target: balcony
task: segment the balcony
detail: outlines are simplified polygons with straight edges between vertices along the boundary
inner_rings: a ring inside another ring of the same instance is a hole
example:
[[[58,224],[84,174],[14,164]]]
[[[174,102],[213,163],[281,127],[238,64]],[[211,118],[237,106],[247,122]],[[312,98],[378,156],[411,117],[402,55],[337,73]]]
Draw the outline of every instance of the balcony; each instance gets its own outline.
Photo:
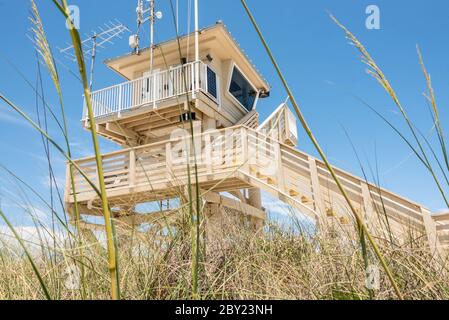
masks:
[[[227,191],[230,184],[238,189],[248,187],[246,183],[238,179],[238,168],[244,164],[244,145],[242,138],[246,133],[246,127],[236,127],[201,134],[195,137],[197,144],[196,149],[198,153],[197,157],[189,156],[187,150],[194,150],[189,143],[191,138],[187,137],[175,138],[134,148],[130,148],[102,155],[105,185],[109,200],[112,205],[118,205],[127,201],[135,201],[146,202],[174,197],[179,193],[180,188],[188,184],[187,161],[192,165],[197,161],[198,177],[201,188],[207,190],[225,178],[227,183],[222,183],[214,188],[215,191]],[[87,205],[90,201],[98,200],[97,195],[92,187],[78,170],[74,171],[74,180],[76,188],[76,196],[78,203]],[[74,161],[78,167],[98,188],[98,177],[96,169],[95,156]],[[73,204],[75,200],[69,175],[66,182],[65,199],[67,204]],[[189,179],[194,179],[193,171]]]
[[[188,94],[193,98],[197,93],[202,92],[208,96],[211,100],[218,104],[219,96],[219,79],[215,72],[207,65],[203,62],[197,61],[162,71],[156,72],[149,76],[143,77],[96,91],[91,93],[91,98],[94,117],[97,119],[115,116],[120,118],[128,112],[141,108],[146,107],[150,109],[157,109],[162,102]],[[87,121],[87,108],[85,100],[84,102],[83,121]]]

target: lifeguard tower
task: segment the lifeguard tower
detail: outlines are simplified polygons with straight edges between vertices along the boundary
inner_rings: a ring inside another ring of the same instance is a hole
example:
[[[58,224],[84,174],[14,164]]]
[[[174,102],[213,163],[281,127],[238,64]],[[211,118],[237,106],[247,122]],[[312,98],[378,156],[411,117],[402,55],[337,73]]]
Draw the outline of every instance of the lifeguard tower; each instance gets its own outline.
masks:
[[[176,218],[176,207],[152,212],[142,212],[135,209],[141,204],[178,198],[182,195],[189,183],[199,183],[207,219],[230,212],[243,216],[256,231],[261,229],[266,218],[261,199],[261,190],[290,205],[299,212],[317,221],[331,220],[339,224],[349,224],[352,219],[346,203],[323,162],[295,149],[298,139],[296,120],[286,103],[282,103],[261,125],[257,110],[260,100],[270,96],[270,87],[231,35],[223,23],[218,22],[214,25],[203,29],[197,29],[194,33],[141,49],[136,46],[137,37],[130,38],[135,52],[105,61],[106,65],[124,78],[124,82],[90,93],[98,134],[120,145],[122,149],[102,156],[106,189],[115,220],[136,227],[170,221]],[[408,227],[423,234],[433,248],[449,244],[449,216],[433,215],[424,207],[336,168],[337,173],[355,206],[373,229],[381,230],[386,218],[391,229],[400,239]],[[79,172],[75,172],[75,190],[78,205],[83,216],[102,216],[100,199]],[[95,157],[77,159],[76,163],[93,182],[97,181]],[[68,212],[73,212],[74,194],[68,174],[65,197]],[[82,122],[85,129],[91,129],[91,122],[84,111]],[[87,221],[81,223],[86,228],[103,228]],[[187,165],[197,164],[197,172],[187,170]]]

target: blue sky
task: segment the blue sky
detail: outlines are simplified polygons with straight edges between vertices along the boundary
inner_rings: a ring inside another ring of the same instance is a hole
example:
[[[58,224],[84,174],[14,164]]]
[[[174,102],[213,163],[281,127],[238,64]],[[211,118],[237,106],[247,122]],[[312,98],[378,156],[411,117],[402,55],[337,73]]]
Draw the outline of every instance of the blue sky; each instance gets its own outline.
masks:
[[[247,0],[260,24],[313,130],[333,164],[356,174],[361,172],[342,127],[348,131],[365,164],[377,165],[382,186],[423,204],[435,211],[445,207],[427,173],[393,132],[371,112],[351,95],[356,94],[368,102],[394,123],[405,129],[391,101],[373,79],[368,76],[356,50],[349,45],[342,32],[329,18],[327,12],[333,13],[363,42],[383,69],[417,126],[425,133],[432,127],[426,104],[422,94],[425,90],[425,83],[419,67],[416,52],[416,44],[420,45],[433,81],[443,120],[448,121],[449,83],[449,2],[445,0],[418,1],[350,0],[338,1],[332,0],[292,1]],[[33,48],[26,36],[29,31],[29,0],[0,0],[0,90],[35,118],[35,98],[33,93],[6,59],[11,60],[34,84],[36,80],[36,65]],[[0,162],[47,196],[48,192],[48,175],[40,136],[4,105],[0,104]],[[272,86],[272,95],[259,106],[262,119],[270,114],[286,95],[238,0],[222,0],[208,1],[200,0],[200,26],[206,26],[222,19],[234,36]],[[116,18],[135,30],[135,0],[80,0],[68,2],[81,8],[81,31],[86,34],[106,22]],[[88,133],[82,130],[80,121],[82,110],[81,85],[59,64],[75,157],[93,154]],[[70,41],[61,16],[49,1],[37,0],[48,35],[57,57],[70,69],[76,72],[75,65],[57,53],[56,46],[63,47]],[[157,40],[161,41],[175,36],[168,0],[159,0],[159,8],[165,16],[157,25]],[[118,83],[122,80],[99,62],[97,69],[94,88],[100,88]],[[365,26],[365,8],[373,3],[380,8],[381,30],[368,30]],[[129,52],[126,38],[100,53],[99,60]],[[0,192],[6,197],[10,193],[17,196],[20,192],[11,188],[6,179],[0,181]],[[187,0],[181,0],[181,33],[187,32],[186,9]],[[64,161],[56,156],[54,164],[60,182],[64,180]],[[49,103],[57,104],[49,79],[45,76],[46,96]],[[301,131],[299,148],[314,155],[314,150]],[[103,140],[102,146],[105,151],[112,151],[116,146]],[[52,125],[50,133],[58,133]],[[21,217],[14,217],[19,224]]]

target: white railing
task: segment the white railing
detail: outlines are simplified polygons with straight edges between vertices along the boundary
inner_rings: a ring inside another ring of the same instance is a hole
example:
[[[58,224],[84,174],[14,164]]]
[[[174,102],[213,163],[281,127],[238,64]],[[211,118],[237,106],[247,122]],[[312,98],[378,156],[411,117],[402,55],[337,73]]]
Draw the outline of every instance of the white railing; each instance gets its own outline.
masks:
[[[249,185],[265,190],[283,201],[296,207],[303,213],[315,218],[321,218],[327,215],[349,222],[352,216],[342,195],[324,163],[298,150],[278,142],[277,138],[269,137],[258,131],[244,126],[233,127],[195,135],[195,145],[196,157],[188,156],[187,149],[192,153],[191,137],[175,138],[139,147],[121,150],[102,155],[104,179],[106,190],[111,201],[121,201],[121,197],[127,198],[133,194],[140,194],[142,202],[162,199],[166,197],[171,187],[175,189],[188,183],[187,161],[197,165],[199,183],[204,190],[213,185],[220,191],[227,191],[245,188]],[[424,207],[337,168],[333,169],[344,187],[355,209],[365,218],[369,228],[377,235],[386,231],[406,240],[411,231],[416,232],[418,236],[426,235],[431,246],[443,245],[449,247],[449,214],[431,216],[429,211]],[[75,169],[74,176],[77,199],[80,203],[90,201],[96,197],[96,193],[79,171]],[[74,161],[77,167],[83,171],[93,184],[98,185],[95,156]],[[65,190],[66,202],[72,204],[74,200],[68,166]]]
[[[132,110],[139,107],[146,106],[157,108],[157,104],[164,100],[188,93],[194,93],[201,91],[207,93],[212,99],[217,100],[218,94],[218,76],[205,64],[199,61],[190,63],[167,70],[154,73],[149,76],[143,77],[99,90],[91,93],[91,97],[93,113],[95,118],[113,115],[120,115],[124,112]],[[215,76],[216,86],[209,86],[208,81],[208,73],[212,73]],[[87,120],[87,106],[84,98],[83,120]],[[196,76],[196,66],[198,66],[200,76]],[[211,88],[214,88],[215,92],[209,92]]]
[[[286,103],[282,103],[258,128],[257,131],[268,135],[274,139],[291,146],[296,146],[298,142],[298,136],[296,118],[294,114],[291,111]]]
[[[195,135],[197,156],[189,155],[188,150],[192,153],[191,137],[176,138],[133,148],[125,149],[102,155],[103,171],[105,186],[109,196],[120,194],[121,196],[129,194],[134,187],[133,192],[137,192],[139,188],[149,194],[157,190],[162,183],[166,189],[169,184],[177,184],[184,185],[188,183],[187,162],[196,163],[199,177],[204,177],[206,182],[211,174],[226,176],[237,171],[244,161],[242,152],[243,146],[241,133],[244,128],[238,127],[234,129],[223,129]],[[75,169],[74,178],[76,189],[77,200],[82,202],[93,198],[96,194],[91,186],[79,171]],[[98,178],[94,156],[74,161],[94,185],[98,185]],[[73,203],[74,199],[69,174],[66,180],[65,196],[68,203]],[[195,177],[191,171],[191,178]]]
[[[449,250],[449,212],[445,213],[439,214],[432,216],[434,222],[436,226],[437,234],[441,245],[447,247]]]

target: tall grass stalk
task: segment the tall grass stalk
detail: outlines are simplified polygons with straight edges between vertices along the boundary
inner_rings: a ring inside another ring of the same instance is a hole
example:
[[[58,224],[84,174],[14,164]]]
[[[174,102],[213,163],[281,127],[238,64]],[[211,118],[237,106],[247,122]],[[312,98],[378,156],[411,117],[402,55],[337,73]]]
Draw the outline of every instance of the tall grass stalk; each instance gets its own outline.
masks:
[[[425,78],[428,91],[428,94],[424,96],[431,103],[432,118],[435,125],[439,144],[446,168],[442,168],[441,162],[439,162],[440,169],[444,176],[449,188],[448,174],[449,176],[449,152],[446,145],[446,139],[445,135],[439,114],[439,109],[437,105],[434,91],[430,75],[427,71],[425,66],[424,59],[419,46],[417,46],[417,51],[420,65]]]
[[[67,150],[68,157],[72,158],[72,153],[69,138],[68,128],[63,99],[61,86],[58,72],[55,63],[51,49],[46,36],[37,6],[34,0],[31,0],[31,3],[33,15],[30,19],[34,27],[32,29],[35,36],[35,42],[37,45],[37,50],[44,61],[50,74],[57,93],[62,118],[63,134]],[[79,225],[80,215],[78,207],[75,182],[74,181],[74,170],[73,165],[69,165],[69,171],[71,182],[71,186],[74,199],[75,225],[79,232]]]
[[[322,159],[336,184],[338,188],[348,204],[349,208],[355,219],[359,228],[366,236],[371,244],[375,253],[387,275],[399,299],[404,299],[391,271],[386,262],[377,244],[367,228],[363,220],[356,210],[349,197],[322,149],[314,135],[301,111],[297,102],[276,60],[263,35],[245,0],[240,0],[257,33],[266,51],[282,82],[284,87],[287,92],[291,102],[300,121],[309,138]]]
[[[69,139],[69,135],[64,103],[59,75],[51,49],[47,39],[37,5],[34,0],[31,0],[31,4],[33,16],[30,19],[33,25],[32,30],[34,34],[34,39],[37,46],[36,50],[37,50],[45,63],[53,82],[57,94],[62,117],[63,135],[66,146],[68,157],[72,158],[72,153]],[[72,219],[77,232],[77,243],[80,244],[80,238],[81,234],[79,225],[81,218],[78,205],[76,188],[74,176],[74,168],[72,164],[69,164],[69,173],[71,189],[74,200],[73,208],[74,214],[74,219]],[[82,279],[84,277],[84,267],[82,263],[80,266]],[[82,250],[79,255],[83,256]],[[84,280],[80,282],[84,284]]]
[[[31,265],[34,272],[38,280],[45,295],[45,296],[48,300],[52,300],[52,298],[39,270],[34,261],[34,260],[31,255],[20,236],[15,229],[12,224],[1,209],[0,210],[0,215],[7,225],[8,227],[11,231],[23,250],[28,260]]]
[[[399,99],[395,91],[381,69],[361,42],[356,38],[354,34],[338,21],[332,14],[331,18],[344,32],[349,41],[357,48],[361,55],[362,62],[368,66],[368,73],[376,79],[377,81],[392,99],[403,118],[412,136],[413,142],[401,135],[407,142],[407,144],[417,156],[420,161],[421,161],[432,177],[446,205],[449,207],[449,200],[446,195],[445,191],[429,159],[422,142],[419,138],[419,134],[408,114]],[[438,111],[435,101],[433,91],[430,80],[423,63],[419,50],[418,50],[421,65],[425,74],[430,94],[429,100],[431,101],[434,112],[438,135],[439,136],[445,158],[447,160],[447,151],[444,142],[444,136],[442,133]],[[413,147],[413,143],[417,145],[417,148]]]
[[[89,85],[87,78],[86,70],[79,32],[75,27],[69,15],[68,5],[66,0],[59,1],[53,0],[55,5],[63,15],[68,26],[78,64],[80,76],[81,76],[91,129],[92,142],[94,147],[97,170],[100,195],[105,224],[108,252],[108,267],[110,275],[111,289],[111,297],[115,300],[120,298],[120,294],[118,278],[117,260],[117,256],[113,223],[107,197],[104,179],[102,159],[97,136],[95,120],[93,114]]]

